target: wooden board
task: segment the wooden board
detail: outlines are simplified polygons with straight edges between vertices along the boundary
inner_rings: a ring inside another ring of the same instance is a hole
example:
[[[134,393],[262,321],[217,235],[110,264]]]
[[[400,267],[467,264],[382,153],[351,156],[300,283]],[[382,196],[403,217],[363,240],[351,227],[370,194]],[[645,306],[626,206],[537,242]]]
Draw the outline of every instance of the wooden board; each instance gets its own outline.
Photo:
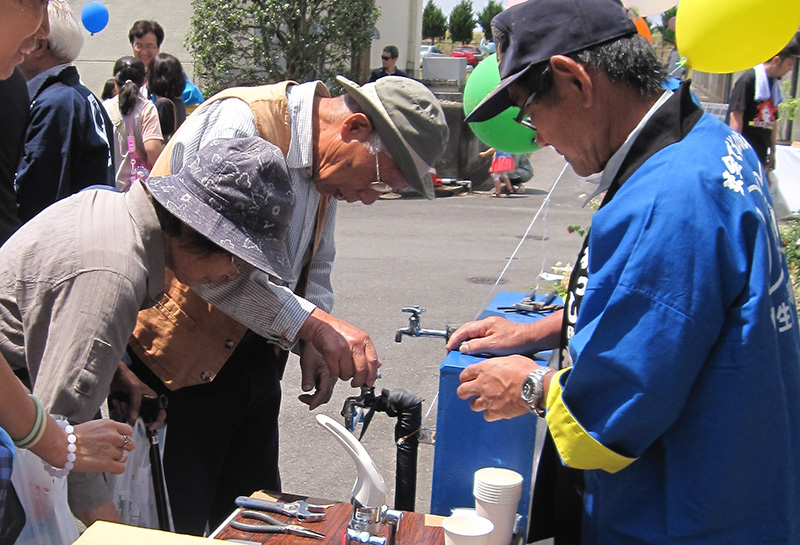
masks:
[[[301,525],[325,535],[325,539],[314,539],[300,536],[276,534],[250,533],[234,529],[227,525],[214,538],[219,539],[236,539],[271,545],[342,545],[342,536],[352,516],[352,505],[348,503],[335,503],[326,509],[326,519],[318,522],[302,522]],[[441,518],[420,513],[404,512],[397,534],[396,545],[442,545],[444,541],[443,530],[440,525]],[[307,497],[284,494],[280,496],[280,501],[292,501],[296,499],[303,499]],[[295,520],[276,513],[274,517],[282,521]],[[253,523],[252,519],[244,519],[237,513],[234,519],[244,522]],[[390,529],[387,527],[384,535],[388,538]]]

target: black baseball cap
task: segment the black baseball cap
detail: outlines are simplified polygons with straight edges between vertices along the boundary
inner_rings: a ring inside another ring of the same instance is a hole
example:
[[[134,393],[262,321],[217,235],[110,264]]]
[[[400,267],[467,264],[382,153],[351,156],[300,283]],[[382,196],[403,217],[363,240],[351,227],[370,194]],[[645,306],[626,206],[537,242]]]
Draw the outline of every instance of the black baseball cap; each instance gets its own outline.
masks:
[[[790,41],[778,54],[782,57],[800,57],[800,32],[798,32]]]
[[[526,73],[530,67],[549,60],[553,55],[566,55],[616,39],[638,33],[636,26],[619,0],[529,0],[502,11],[492,21],[492,31],[496,49],[501,82],[465,119],[469,122],[485,121],[497,115],[512,105],[507,90],[508,86]]]

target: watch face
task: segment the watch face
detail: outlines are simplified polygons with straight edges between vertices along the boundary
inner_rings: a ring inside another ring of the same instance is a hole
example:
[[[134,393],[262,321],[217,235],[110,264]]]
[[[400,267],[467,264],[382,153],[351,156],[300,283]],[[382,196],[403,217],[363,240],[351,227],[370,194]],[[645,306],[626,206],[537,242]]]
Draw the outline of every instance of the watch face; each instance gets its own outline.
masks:
[[[533,380],[531,377],[527,377],[524,382],[522,386],[522,395],[523,399],[527,402],[532,401],[535,389],[535,385]]]

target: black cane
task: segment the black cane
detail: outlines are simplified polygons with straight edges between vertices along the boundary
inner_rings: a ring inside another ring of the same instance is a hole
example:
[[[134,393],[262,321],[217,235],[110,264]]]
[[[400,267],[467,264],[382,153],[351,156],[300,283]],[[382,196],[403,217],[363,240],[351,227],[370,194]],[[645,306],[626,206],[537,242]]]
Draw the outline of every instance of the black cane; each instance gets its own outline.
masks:
[[[167,502],[163,469],[160,453],[159,443],[157,431],[148,430],[147,433],[150,443],[150,449],[149,453],[154,493],[159,523],[159,529],[166,531],[170,531]]]
[[[150,443],[149,455],[154,493],[160,530],[170,531],[166,487],[159,445],[158,432],[148,429],[146,433]],[[168,405],[168,399],[164,394],[155,398],[143,396],[140,411],[140,415],[144,421],[148,425],[157,420],[160,410],[166,409]]]

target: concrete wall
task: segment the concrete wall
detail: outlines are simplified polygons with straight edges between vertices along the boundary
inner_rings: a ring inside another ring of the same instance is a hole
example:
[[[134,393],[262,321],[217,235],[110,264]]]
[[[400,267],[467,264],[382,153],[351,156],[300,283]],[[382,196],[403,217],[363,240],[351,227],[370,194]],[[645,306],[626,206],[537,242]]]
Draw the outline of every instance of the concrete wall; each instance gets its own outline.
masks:
[[[470,179],[473,183],[473,188],[478,189],[490,177],[488,172],[492,157],[482,158],[478,155],[480,151],[487,149],[486,145],[479,141],[464,120],[465,117],[461,101],[443,99],[440,97],[443,108],[450,132],[448,144],[445,152],[435,166],[439,177],[445,178]]]
[[[157,20],[164,28],[166,36],[161,48],[163,52],[172,54],[179,58],[190,80],[194,81],[194,64],[184,42],[190,28],[190,20],[193,9],[190,0],[103,0],[109,11],[109,23],[105,29],[93,36],[85,31],[85,44],[76,64],[84,82],[93,91],[99,95],[106,80],[111,77],[114,63],[119,57],[132,54],[127,32],[134,22],[141,19]],[[376,0],[381,13],[376,25],[381,38],[373,41],[369,54],[369,67],[374,68],[381,66],[380,56],[384,45],[396,45],[400,52],[397,66],[411,75],[418,75],[422,19],[422,0]],[[80,19],[80,11],[89,0],[69,0],[74,12]]]
[[[137,0],[133,1],[111,0],[103,0],[109,11],[109,22],[106,28],[95,35],[91,35],[84,29],[85,39],[82,51],[75,63],[85,84],[99,96],[106,80],[112,76],[114,62],[120,57],[133,54],[127,33],[134,22],[141,19],[156,20],[165,29],[165,38],[160,51],[172,54],[179,58],[190,80],[194,81],[194,64],[189,53],[183,45],[185,37],[189,31],[192,9],[190,0]],[[74,12],[79,19],[81,10],[89,0],[70,0]]]
[[[396,66],[412,77],[419,77],[419,54],[421,43],[423,0],[375,0],[381,12],[376,25],[381,38],[373,40],[369,56],[369,62],[372,69],[381,67],[381,56],[383,48],[389,45],[395,45],[399,51],[399,55]]]

